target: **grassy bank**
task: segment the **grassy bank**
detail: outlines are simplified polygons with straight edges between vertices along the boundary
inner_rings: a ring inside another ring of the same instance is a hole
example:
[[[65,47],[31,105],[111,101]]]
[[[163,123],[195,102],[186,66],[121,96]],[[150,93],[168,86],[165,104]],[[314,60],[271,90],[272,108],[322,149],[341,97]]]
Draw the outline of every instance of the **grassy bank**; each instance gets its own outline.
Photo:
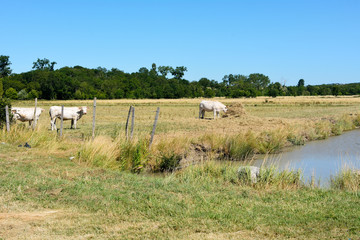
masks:
[[[310,188],[301,182],[301,173],[290,171],[277,172],[274,168],[263,169],[256,183],[240,180],[234,167],[230,165],[213,163],[213,159],[244,160],[257,153],[270,153],[280,151],[283,147],[303,144],[308,141],[326,138],[359,127],[360,117],[357,113],[360,101],[359,97],[335,98],[301,98],[252,99],[220,99],[232,108],[234,114],[218,120],[198,120],[198,99],[166,100],[98,100],[96,138],[91,140],[91,101],[39,101],[38,106],[46,108],[34,132],[23,124],[13,125],[10,133],[0,131],[0,218],[0,239],[22,238],[41,239],[45,237],[57,239],[142,239],[146,238],[173,239],[355,239],[360,235],[359,202],[359,174],[346,170],[333,179],[331,189],[326,190]],[[63,105],[70,106],[88,105],[89,113],[78,122],[78,129],[72,131],[65,122],[64,137],[60,139],[56,132],[49,131],[49,119],[46,112],[50,105]],[[133,141],[125,141],[124,127],[129,104],[136,106],[135,132]],[[157,106],[160,106],[160,117],[154,143],[149,150],[149,136]],[[13,106],[31,106],[31,102],[15,102]],[[32,148],[17,147],[29,143]]]
[[[300,239],[356,239],[360,233],[359,205],[360,199],[358,193],[336,190],[325,190],[302,187],[296,189],[275,187],[243,185],[226,176],[225,171],[230,174],[232,170],[209,165],[193,166],[177,173],[164,176],[131,174],[125,171],[116,171],[99,168],[91,168],[72,162],[67,159],[50,156],[42,156],[36,148],[28,149],[6,144],[0,144],[0,237],[5,239],[18,238],[44,239],[44,237],[55,239],[138,239],[148,238],[165,239],[285,239],[293,238]]]

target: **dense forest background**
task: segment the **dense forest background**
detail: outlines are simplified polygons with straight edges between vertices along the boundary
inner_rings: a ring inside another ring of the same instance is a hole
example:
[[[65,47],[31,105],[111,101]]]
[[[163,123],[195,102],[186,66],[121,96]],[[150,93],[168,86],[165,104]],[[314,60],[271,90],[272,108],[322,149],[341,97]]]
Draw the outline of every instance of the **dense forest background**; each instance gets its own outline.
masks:
[[[116,68],[108,69],[99,67],[95,69],[90,69],[79,66],[65,67],[55,70],[56,62],[51,62],[47,59],[38,59],[33,64],[33,70],[18,74],[12,73],[10,66],[9,56],[0,55],[0,95],[12,99],[32,99],[36,97],[43,99],[91,99],[95,97],[99,99],[142,98],[164,98],[227,97],[231,98],[265,96],[281,96],[316,95],[353,95],[360,94],[360,83],[340,84],[305,85],[305,79],[299,79],[297,86],[286,86],[278,82],[271,82],[268,76],[260,73],[254,73],[247,76],[239,74],[229,74],[224,76],[222,80],[218,81],[202,78],[198,81],[189,81],[183,78],[187,68],[183,66],[176,67],[152,65],[149,69],[144,67],[133,73],[127,73]]]

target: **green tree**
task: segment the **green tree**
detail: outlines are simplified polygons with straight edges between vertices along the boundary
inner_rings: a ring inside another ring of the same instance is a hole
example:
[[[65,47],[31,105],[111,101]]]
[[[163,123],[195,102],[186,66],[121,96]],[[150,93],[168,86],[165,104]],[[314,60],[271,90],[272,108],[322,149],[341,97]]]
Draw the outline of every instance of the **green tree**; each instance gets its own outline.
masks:
[[[268,95],[272,97],[274,97],[284,95],[284,93],[283,88],[279,82],[275,82],[275,83],[270,84],[268,88]]]
[[[22,89],[22,90],[18,92],[18,99],[23,100],[27,100],[28,98],[28,94],[26,90],[27,89]]]
[[[4,92],[3,89],[3,82],[1,77],[0,80],[0,98],[2,98]]]
[[[174,77],[176,79],[181,79],[184,75],[187,70],[187,68],[183,66],[179,66],[181,67],[176,67],[175,69],[171,69],[170,72]]]
[[[45,70],[54,71],[54,67],[56,63],[57,64],[56,62],[50,62],[50,60],[45,58],[44,59],[40,59],[38,58],[36,62],[33,62],[33,66],[32,69],[39,70]]]
[[[28,94],[28,99],[32,99],[39,98],[39,93],[34,89],[32,89]]]
[[[215,91],[209,87],[207,88],[206,88],[204,93],[204,97],[208,98],[212,98],[215,97]]]
[[[9,66],[11,65],[11,62],[9,60],[9,56],[0,55],[0,78],[3,77],[9,76],[10,75],[12,71]]]
[[[270,81],[269,77],[264,75],[265,74],[256,73],[252,73],[254,74],[250,74],[247,80],[248,84],[249,83],[258,90],[262,91],[263,90],[270,85]]]
[[[10,99],[17,99],[18,97],[17,91],[13,88],[8,88],[5,92],[5,97],[6,97]]]
[[[305,83],[304,79],[300,79],[298,82],[297,86],[300,87],[304,87],[305,85]]]
[[[157,74],[157,67],[155,63],[153,63],[152,66],[151,71]]]
[[[340,88],[338,85],[333,85],[331,89],[332,95],[336,96],[341,95]]]
[[[160,66],[159,65],[158,70],[163,77],[166,77],[168,73],[172,70],[172,67],[168,66]]]

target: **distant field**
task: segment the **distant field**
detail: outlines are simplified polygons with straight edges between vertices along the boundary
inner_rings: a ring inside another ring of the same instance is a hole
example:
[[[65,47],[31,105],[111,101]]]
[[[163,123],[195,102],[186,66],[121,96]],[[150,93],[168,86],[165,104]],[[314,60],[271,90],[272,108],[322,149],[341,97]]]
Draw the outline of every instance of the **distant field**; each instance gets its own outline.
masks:
[[[198,120],[198,105],[202,99],[188,99],[168,100],[164,99],[156,100],[97,100],[96,125],[96,134],[114,136],[124,133],[125,125],[129,106],[135,106],[135,135],[150,134],[155,116],[156,107],[160,107],[160,115],[156,133],[163,137],[192,136],[207,133],[212,133],[229,135],[245,132],[250,130],[256,132],[292,126],[306,126],[323,118],[337,118],[344,114],[356,114],[360,109],[360,97],[356,96],[336,97],[328,97],[281,97],[273,98],[263,97],[244,99],[233,99],[217,98],[216,100],[223,102],[231,110],[233,105],[243,104],[244,113],[240,112],[239,116],[230,116],[212,121],[212,113],[205,113],[206,120]],[[70,121],[65,121],[64,127],[67,134],[73,137],[84,137],[91,135],[93,108],[93,100],[48,101],[40,100],[37,105],[46,111],[40,116],[39,127],[50,129],[50,122],[48,112],[49,107],[53,105],[76,106],[88,106],[88,113],[78,123],[78,130],[69,130]],[[33,106],[33,102],[28,101],[13,102],[13,106]],[[235,107],[235,111],[240,109]]]

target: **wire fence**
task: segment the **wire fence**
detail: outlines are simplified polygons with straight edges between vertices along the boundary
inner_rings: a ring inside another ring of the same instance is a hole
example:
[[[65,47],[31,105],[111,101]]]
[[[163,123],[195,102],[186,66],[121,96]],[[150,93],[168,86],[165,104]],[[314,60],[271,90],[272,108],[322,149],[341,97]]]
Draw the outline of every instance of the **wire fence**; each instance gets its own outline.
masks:
[[[10,115],[14,116],[15,121],[20,120],[26,119],[33,130],[35,130],[36,124],[38,119],[40,115],[37,106],[37,99],[35,99],[34,114],[31,116],[29,116],[29,111],[33,111],[32,108],[26,108],[29,110],[25,112],[21,110],[25,108],[13,107],[11,109],[6,105],[4,109],[6,117],[6,128],[7,132],[10,132]],[[112,106],[104,106],[109,108],[109,114],[113,114],[115,118],[126,119],[125,130],[124,128],[126,140],[132,140],[134,135],[135,125],[135,106],[130,106],[129,109],[117,109],[115,114],[113,112]],[[72,127],[74,122],[76,128],[76,121],[80,118],[78,114],[83,114],[85,113],[80,111],[88,111],[79,106],[79,112],[75,112],[73,120],[67,116],[64,119],[64,111],[68,112],[68,108],[61,104],[61,112],[60,116],[56,116],[55,121],[51,120],[51,130],[53,130],[54,125],[56,130],[56,126],[55,124],[56,118],[60,118],[61,122],[60,124],[60,128],[58,131],[59,137],[62,138],[64,129],[63,124],[64,120],[72,120],[71,127]],[[141,110],[141,116],[145,118],[149,118],[154,115],[154,121],[152,125],[152,129],[150,137],[149,148],[151,148],[155,133],[160,111],[159,107],[155,110],[143,109],[143,107],[139,107]],[[93,113],[91,133],[92,139],[96,138],[95,137],[96,127],[96,111],[98,106],[96,104],[96,98],[94,98],[93,107]],[[27,114],[27,116],[23,118],[22,114]],[[149,132],[151,130],[149,127]]]

